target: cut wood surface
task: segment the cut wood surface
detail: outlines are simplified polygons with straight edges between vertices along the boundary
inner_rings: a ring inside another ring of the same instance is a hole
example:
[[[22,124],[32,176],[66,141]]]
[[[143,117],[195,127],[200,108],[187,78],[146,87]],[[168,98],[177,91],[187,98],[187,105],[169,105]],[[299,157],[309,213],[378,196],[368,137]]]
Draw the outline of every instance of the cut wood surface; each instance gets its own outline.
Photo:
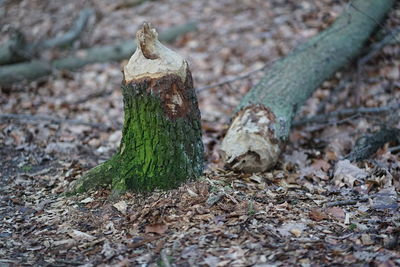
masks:
[[[124,104],[124,123],[119,151],[109,160],[86,173],[73,187],[72,192],[81,192],[103,185],[112,184],[113,195],[118,195],[126,190],[139,191],[151,191],[157,188],[162,189],[168,189],[176,187],[183,182],[201,176],[203,169],[203,147],[201,134],[200,115],[190,70],[186,61],[180,55],[165,47],[159,42],[157,31],[145,22],[142,29],[137,32],[138,48],[124,68],[124,78],[122,89]]]
[[[237,171],[248,172],[259,172],[272,168],[276,163],[287,139],[292,125],[292,120],[298,109],[319,86],[339,69],[347,64],[360,53],[365,43],[376,27],[381,23],[393,4],[394,0],[355,0],[346,6],[345,10],[332,26],[300,46],[287,56],[277,62],[267,69],[265,74],[258,84],[247,93],[238,106],[229,129],[221,145],[221,153],[227,167]]]
[[[136,44],[134,40],[129,40],[118,44],[94,47],[83,51],[82,56],[72,56],[55,60],[51,62],[45,62],[36,60],[31,62],[9,65],[0,67],[0,86],[8,86],[14,83],[29,80],[33,80],[50,74],[58,70],[74,70],[82,67],[88,64],[114,61],[118,61],[129,58],[136,49]],[[169,42],[174,40],[179,36],[196,29],[196,22],[191,22],[189,23],[173,27],[160,35],[159,39],[162,41]]]

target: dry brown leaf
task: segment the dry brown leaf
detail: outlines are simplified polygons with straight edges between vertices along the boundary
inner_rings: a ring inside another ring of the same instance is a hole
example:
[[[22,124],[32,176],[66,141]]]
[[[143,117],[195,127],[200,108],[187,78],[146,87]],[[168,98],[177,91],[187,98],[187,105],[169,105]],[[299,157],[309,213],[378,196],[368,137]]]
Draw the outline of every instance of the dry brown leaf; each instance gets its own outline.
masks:
[[[166,224],[162,223],[153,223],[155,224],[150,224],[145,226],[145,233],[154,233],[162,235],[163,234],[168,230],[168,226]]]
[[[341,187],[345,185],[346,185],[351,188],[353,187],[356,181],[360,181],[364,179],[368,176],[368,173],[364,170],[354,165],[348,160],[340,160],[336,165],[333,181],[333,183],[337,186]]]
[[[345,213],[343,209],[339,207],[331,207],[326,210],[328,214],[332,216],[334,218],[339,221],[344,221],[345,217]]]
[[[328,218],[328,216],[323,212],[319,209],[314,209],[310,211],[309,216],[311,219],[318,222],[324,220]]]
[[[313,162],[311,166],[315,169],[318,170],[322,170],[326,172],[330,169],[331,165],[326,161],[321,159],[318,159]]]

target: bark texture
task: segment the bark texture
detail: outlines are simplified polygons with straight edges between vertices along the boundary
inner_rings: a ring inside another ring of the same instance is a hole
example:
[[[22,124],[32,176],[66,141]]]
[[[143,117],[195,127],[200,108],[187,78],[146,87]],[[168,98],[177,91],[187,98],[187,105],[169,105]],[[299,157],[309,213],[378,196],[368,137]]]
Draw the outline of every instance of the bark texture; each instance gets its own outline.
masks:
[[[356,0],[347,5],[343,13],[332,26],[297,48],[293,52],[270,67],[257,85],[251,89],[238,106],[231,125],[222,143],[221,152],[227,166],[233,170],[247,172],[255,172],[264,171],[274,166],[288,137],[294,115],[298,109],[307,99],[325,80],[329,78],[340,68],[347,64],[359,54],[363,46],[376,27],[383,19],[394,3],[394,0]]]
[[[400,143],[400,129],[387,127],[383,127],[380,131],[367,135],[360,137],[356,142],[350,154],[346,158],[352,161],[360,161],[368,158],[374,154],[377,150],[385,145],[385,143],[392,142],[396,142],[396,141]]]
[[[122,86],[124,105],[124,124],[119,151],[108,161],[92,169],[77,182],[72,191],[77,192],[83,192],[89,189],[111,184],[115,195],[127,190],[138,191],[150,191],[156,189],[168,189],[176,187],[183,182],[201,176],[203,169],[203,147],[201,135],[200,114],[191,74],[186,62],[176,53],[162,46],[157,39],[157,32],[145,23],[143,28],[138,34],[139,47],[123,71],[125,76]],[[177,59],[167,68],[154,68],[166,60],[172,58]],[[139,35],[144,32],[150,35]],[[152,41],[149,37],[155,37]],[[139,72],[143,69],[147,72]]]
[[[72,56],[55,60],[51,62],[45,62],[36,60],[31,62],[14,64],[0,67],[0,86],[8,86],[14,83],[28,80],[33,80],[50,74],[57,70],[72,70],[80,68],[88,64],[114,61],[118,61],[129,58],[136,49],[136,43],[132,40],[130,40],[114,45],[93,47],[84,51],[83,56]],[[173,40],[185,33],[192,31],[196,29],[196,23],[193,22],[171,28],[171,29],[160,35],[160,40],[168,42]]]

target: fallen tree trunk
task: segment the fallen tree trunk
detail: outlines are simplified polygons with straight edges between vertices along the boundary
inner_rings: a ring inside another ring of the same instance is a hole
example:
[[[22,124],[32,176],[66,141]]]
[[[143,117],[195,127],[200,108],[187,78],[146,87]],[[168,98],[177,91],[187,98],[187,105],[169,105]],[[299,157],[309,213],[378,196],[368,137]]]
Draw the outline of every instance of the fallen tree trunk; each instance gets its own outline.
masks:
[[[27,63],[22,63],[4,66],[0,67],[0,86],[8,86],[14,83],[26,80],[33,80],[50,74],[55,70],[75,70],[88,64],[123,60],[129,57],[136,50],[136,45],[133,40],[129,40],[116,45],[94,47],[82,52],[83,56],[73,56],[55,60],[49,63],[41,61],[34,61]],[[160,40],[168,42],[172,41],[182,34],[192,31],[196,29],[196,23],[193,22],[171,28],[164,33],[160,35]]]
[[[92,9],[85,9],[81,11],[79,16],[69,31],[62,35],[44,41],[31,43],[27,43],[25,36],[21,32],[17,30],[13,30],[13,33],[11,35],[10,41],[0,47],[0,65],[5,65],[33,59],[37,54],[46,49],[57,47],[61,47],[69,45],[73,43],[80,35],[83,31],[93,11]]]
[[[142,29],[137,33],[138,47],[135,53],[124,68],[124,79],[122,87],[125,118],[119,150],[110,160],[92,169],[74,184],[70,192],[77,193],[111,183],[114,197],[127,190],[138,191],[150,191],[156,188],[163,189],[174,188],[187,179],[199,177],[202,173],[203,167],[203,147],[201,135],[200,114],[194,89],[190,70],[186,61],[176,53],[165,47],[158,40],[156,30],[145,23]]]
[[[242,100],[237,108],[229,129],[221,145],[221,153],[227,167],[237,171],[248,172],[260,172],[272,168],[276,163],[288,137],[293,118],[297,110],[307,99],[325,80],[329,78],[340,68],[347,64],[359,54],[365,42],[393,5],[394,0],[356,0],[347,6],[345,11],[332,26],[297,48],[290,54],[267,69],[265,75],[257,85],[252,88]]]

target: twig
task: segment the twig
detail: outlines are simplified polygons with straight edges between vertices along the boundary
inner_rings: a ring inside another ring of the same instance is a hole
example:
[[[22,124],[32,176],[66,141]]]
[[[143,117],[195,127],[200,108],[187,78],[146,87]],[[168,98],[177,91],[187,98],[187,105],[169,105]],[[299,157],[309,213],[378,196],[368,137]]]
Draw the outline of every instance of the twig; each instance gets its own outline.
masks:
[[[373,44],[368,50],[369,50],[367,54],[360,58],[357,62],[357,69],[356,86],[356,90],[357,88],[355,95],[356,103],[359,104],[360,100],[360,90],[359,90],[361,82],[362,72],[364,65],[373,58],[380,52],[383,47],[391,43],[393,40],[398,41],[398,39],[396,35],[400,32],[400,27],[396,28],[388,33],[382,40],[378,42]]]
[[[400,42],[397,37],[398,36],[396,35],[400,33],[400,27],[397,27],[388,33],[382,40],[378,42],[373,44],[369,50],[369,52],[361,58],[358,62],[358,67],[359,67],[364,64],[371,60],[374,56],[376,56],[383,47],[389,44],[394,40],[397,42]]]
[[[52,38],[43,42],[39,43],[39,47],[44,48],[48,48],[65,46],[70,44],[78,38],[83,31],[90,17],[94,12],[92,9],[87,8],[82,10],[79,15],[75,22],[69,31],[62,35],[58,37]]]
[[[303,126],[304,124],[315,123],[320,123],[325,122],[329,120],[329,118],[335,117],[346,116],[350,116],[356,114],[378,114],[388,112],[394,110],[400,109],[400,103],[397,103],[397,104],[389,106],[381,107],[376,107],[370,108],[366,107],[362,107],[350,109],[343,109],[331,112],[326,114],[318,115],[308,118],[301,119],[296,121],[294,121],[293,126]]]
[[[19,114],[0,114],[0,121],[8,121],[12,120],[21,122],[26,121],[29,123],[36,123],[42,121],[47,121],[51,123],[58,124],[63,124],[63,123],[75,125],[83,125],[93,127],[102,130],[106,131],[111,129],[113,128],[100,123],[95,123],[87,122],[79,120],[71,119],[65,119],[53,117],[45,115],[41,115]]]
[[[111,95],[113,92],[114,91],[103,90],[103,91],[92,93],[94,94],[90,94],[87,96],[72,102],[70,104],[78,105],[86,102],[92,99],[99,98]]]
[[[81,262],[68,260],[60,259],[58,259],[54,260],[58,263],[70,265],[82,265],[83,263]]]
[[[359,202],[364,202],[368,201],[369,198],[367,197],[363,197],[359,199],[352,199],[344,200],[329,202],[324,205],[327,207],[340,206],[353,205],[358,203]]]
[[[388,148],[388,149],[391,153],[395,153],[400,151],[400,145],[398,146],[396,146]]]
[[[135,6],[141,5],[143,3],[147,1],[148,0],[125,0],[120,3],[118,3],[114,6],[113,10],[117,10],[125,8],[129,8]]]
[[[258,69],[251,71],[243,75],[238,76],[233,78],[210,85],[198,88],[196,88],[196,92],[200,92],[213,88],[222,86],[226,84],[230,84],[230,83],[248,78],[252,75],[258,72],[265,70],[272,62],[271,62]]]
[[[131,249],[135,249],[140,247],[146,244],[159,239],[163,237],[163,235],[159,235],[155,236],[151,236],[143,240],[133,243],[129,243],[128,242],[127,247]]]
[[[17,264],[17,261],[13,260],[5,259],[0,259],[0,263],[11,263],[9,264],[13,263],[11,264]]]

